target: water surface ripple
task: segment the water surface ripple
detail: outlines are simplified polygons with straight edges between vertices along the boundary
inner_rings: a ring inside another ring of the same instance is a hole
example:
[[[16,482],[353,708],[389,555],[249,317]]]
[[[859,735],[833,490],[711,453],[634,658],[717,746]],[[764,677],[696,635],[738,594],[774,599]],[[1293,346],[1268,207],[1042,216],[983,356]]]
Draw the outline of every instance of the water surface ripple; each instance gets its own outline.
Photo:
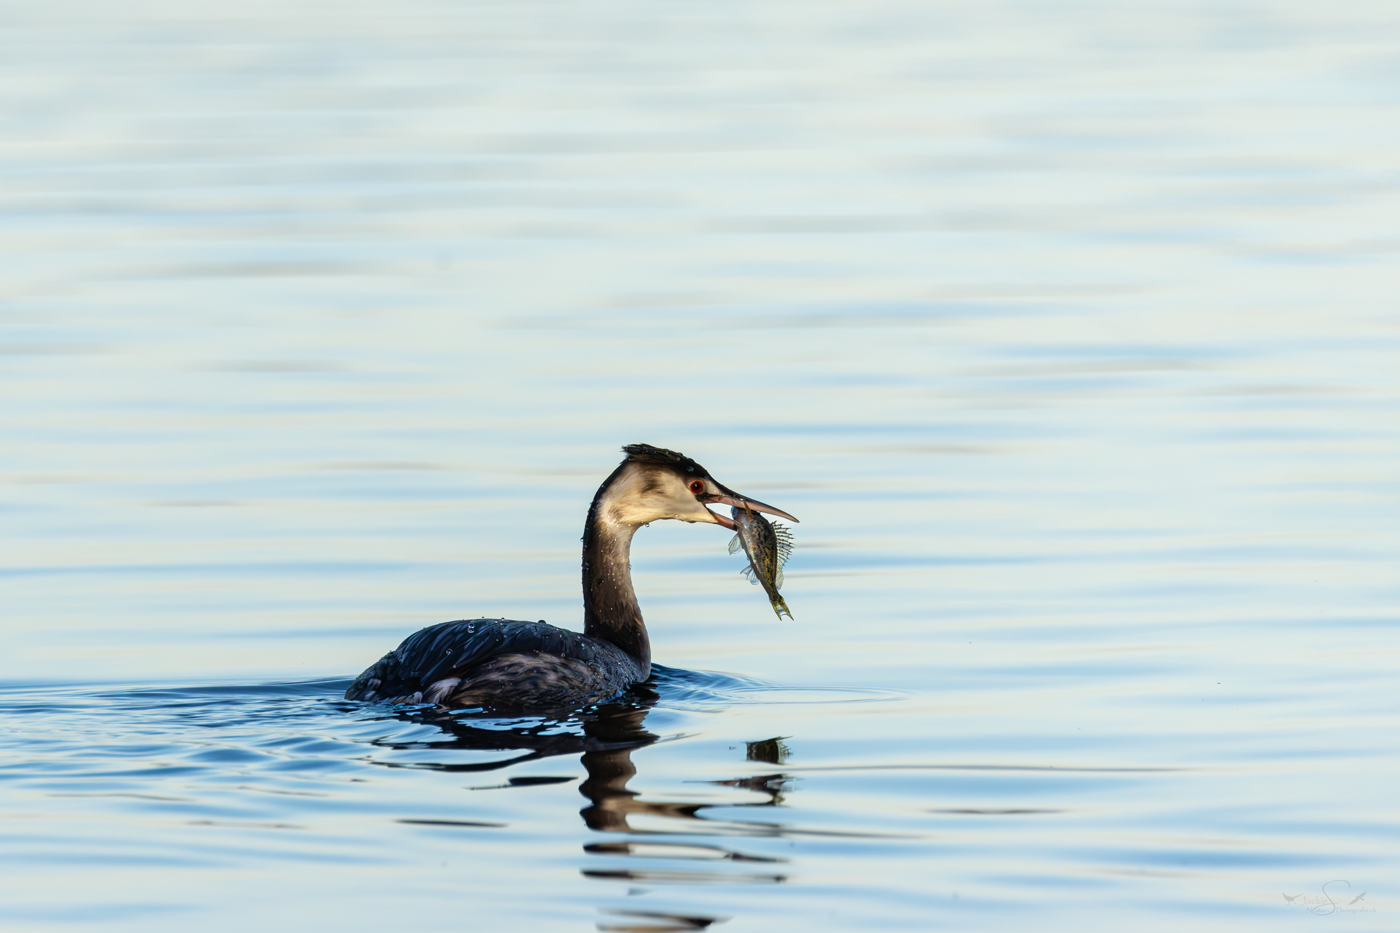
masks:
[[[0,2],[0,926],[7,930],[740,931],[1400,928],[1400,753],[1400,361],[1399,6],[1360,0],[1182,3],[606,2]],[[346,703],[346,681],[422,625],[496,615],[580,627],[579,538],[589,498],[633,441],[682,449],[727,483],[801,517],[783,592],[796,620],[777,620],[718,529],[659,522],[637,534],[631,563],[660,669],[651,687],[561,722]]]

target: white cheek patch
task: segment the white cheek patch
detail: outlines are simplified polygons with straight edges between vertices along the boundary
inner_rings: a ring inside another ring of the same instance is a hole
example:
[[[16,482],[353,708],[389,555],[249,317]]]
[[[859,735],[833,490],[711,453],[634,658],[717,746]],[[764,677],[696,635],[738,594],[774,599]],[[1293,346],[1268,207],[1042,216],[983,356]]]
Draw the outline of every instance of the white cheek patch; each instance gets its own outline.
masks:
[[[613,503],[608,512],[613,521],[620,524],[642,525],[657,520],[679,518],[682,513],[673,503],[659,496],[648,496],[644,498],[623,499]]]
[[[679,478],[654,476],[649,478],[638,471],[628,471],[618,478],[608,490],[601,505],[603,513],[612,523],[639,526],[656,520],[677,519],[690,522],[706,520],[700,513],[704,508]]]

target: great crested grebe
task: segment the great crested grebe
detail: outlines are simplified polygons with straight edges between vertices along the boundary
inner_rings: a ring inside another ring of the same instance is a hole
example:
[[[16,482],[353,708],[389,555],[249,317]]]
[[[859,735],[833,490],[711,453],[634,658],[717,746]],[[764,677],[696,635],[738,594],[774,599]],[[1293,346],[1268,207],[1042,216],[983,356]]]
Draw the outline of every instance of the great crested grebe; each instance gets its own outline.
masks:
[[[346,692],[346,699],[519,710],[575,709],[609,699],[651,676],[650,642],[631,583],[629,555],[633,535],[642,525],[665,519],[716,524],[734,531],[735,522],[708,509],[707,504],[744,507],[798,521],[787,513],[739,494],[719,483],[701,465],[677,452],[639,443],[622,448],[627,456],[599,488],[589,508],[583,538],[582,571],[584,614],[584,634],[543,623],[497,619],[460,620],[433,625],[416,632],[362,673]]]

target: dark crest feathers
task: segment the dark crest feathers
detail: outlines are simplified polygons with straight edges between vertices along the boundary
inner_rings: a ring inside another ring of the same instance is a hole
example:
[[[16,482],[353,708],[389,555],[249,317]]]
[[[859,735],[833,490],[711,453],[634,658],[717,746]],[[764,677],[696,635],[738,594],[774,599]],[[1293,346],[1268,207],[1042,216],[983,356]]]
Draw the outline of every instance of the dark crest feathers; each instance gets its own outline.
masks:
[[[705,468],[693,460],[678,452],[645,444],[628,444],[621,449],[627,454],[627,462],[649,463],[668,467],[678,472],[705,478],[711,478]]]

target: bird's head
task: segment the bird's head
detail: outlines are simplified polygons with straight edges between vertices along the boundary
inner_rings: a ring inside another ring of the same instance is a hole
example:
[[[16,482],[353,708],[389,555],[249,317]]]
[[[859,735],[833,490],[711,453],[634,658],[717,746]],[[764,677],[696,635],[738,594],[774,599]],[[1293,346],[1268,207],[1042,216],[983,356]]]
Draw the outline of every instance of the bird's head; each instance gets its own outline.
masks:
[[[617,524],[637,526],[664,519],[716,524],[734,530],[735,524],[731,519],[710,510],[707,505],[747,506],[753,510],[782,517],[794,522],[799,520],[784,511],[738,493],[715,480],[704,467],[680,453],[643,444],[634,444],[623,447],[627,457],[601,488],[598,504],[604,520]]]

